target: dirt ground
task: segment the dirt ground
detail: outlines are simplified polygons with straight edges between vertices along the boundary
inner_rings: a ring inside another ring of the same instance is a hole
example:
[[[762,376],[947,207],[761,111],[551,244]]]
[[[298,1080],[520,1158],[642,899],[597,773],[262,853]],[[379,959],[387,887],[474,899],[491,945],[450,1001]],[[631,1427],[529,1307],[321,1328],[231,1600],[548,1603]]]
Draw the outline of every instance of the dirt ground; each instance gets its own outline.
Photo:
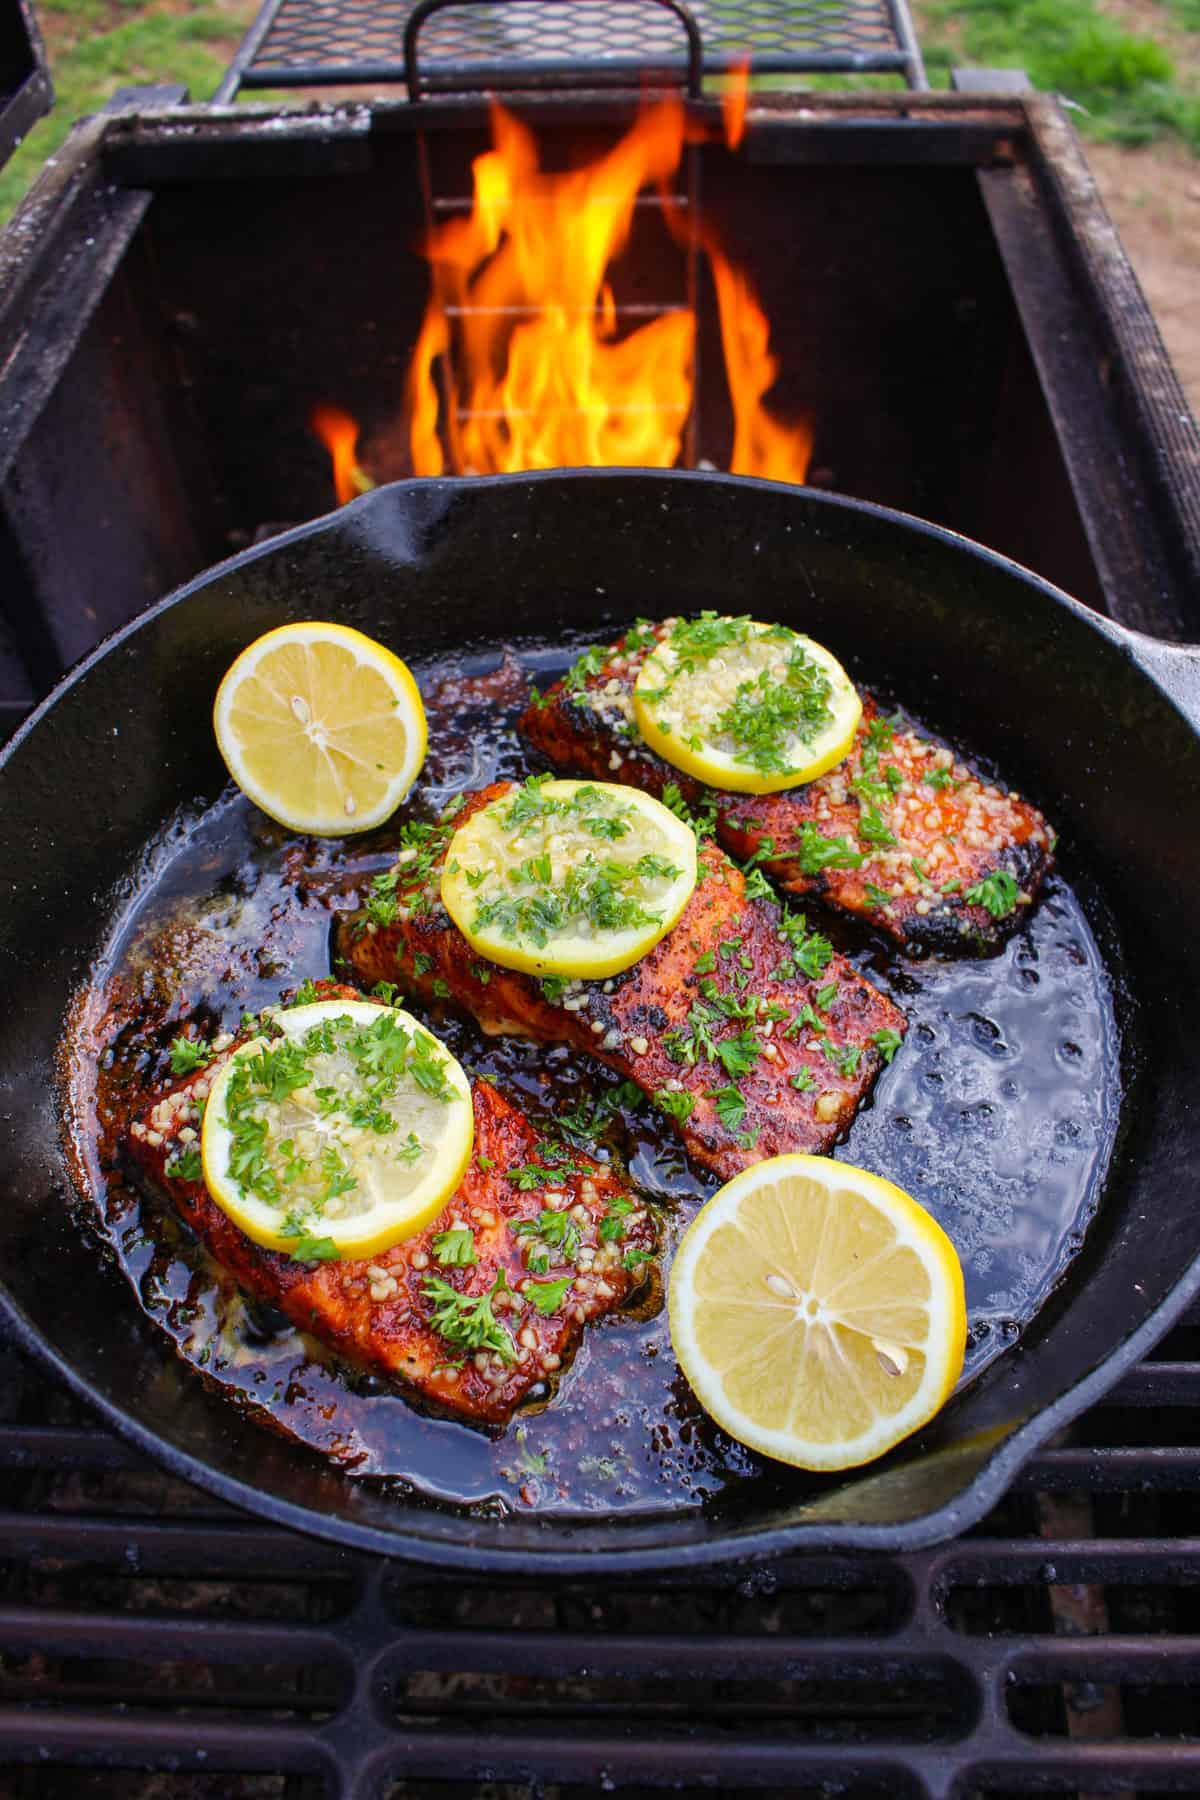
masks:
[[[1086,143],[1085,154],[1152,309],[1193,411],[1200,417],[1200,160],[1181,147],[1161,144],[1137,151],[1104,144]]]

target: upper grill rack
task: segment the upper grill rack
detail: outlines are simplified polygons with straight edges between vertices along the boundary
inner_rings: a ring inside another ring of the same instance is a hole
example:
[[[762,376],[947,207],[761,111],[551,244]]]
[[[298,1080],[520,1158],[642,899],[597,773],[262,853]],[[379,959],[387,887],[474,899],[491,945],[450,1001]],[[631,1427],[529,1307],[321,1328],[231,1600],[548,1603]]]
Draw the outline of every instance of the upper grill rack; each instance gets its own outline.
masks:
[[[250,1519],[155,1471],[0,1343],[0,1792],[34,1800],[498,1800],[588,1800],[606,1793],[764,1794],[795,1800],[834,1790],[865,1800],[992,1800],[1027,1793],[1161,1792],[1200,1788],[1200,1544],[1194,1521],[1200,1478],[1200,1321],[1195,1315],[1104,1402],[1033,1459],[1009,1496],[975,1531],[955,1543],[909,1556],[796,1555],[770,1564],[642,1579],[471,1578],[353,1553]]]
[[[906,0],[695,0],[687,7],[672,0],[486,0],[430,8],[403,0],[266,0],[214,98],[227,103],[242,89],[405,84],[416,91],[411,48],[420,29],[421,87],[432,92],[506,88],[636,86],[647,73],[683,82],[689,75],[688,32],[703,43],[703,75],[721,74],[748,55],[755,73],[892,73],[920,90],[928,86]]]

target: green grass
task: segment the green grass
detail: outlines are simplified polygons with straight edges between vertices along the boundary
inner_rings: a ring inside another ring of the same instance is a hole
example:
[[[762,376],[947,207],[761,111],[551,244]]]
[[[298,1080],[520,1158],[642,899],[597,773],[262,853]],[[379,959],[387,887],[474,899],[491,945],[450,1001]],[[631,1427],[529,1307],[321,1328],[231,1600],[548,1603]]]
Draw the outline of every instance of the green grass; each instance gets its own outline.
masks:
[[[1023,68],[1037,88],[1060,93],[1076,107],[1075,120],[1085,134],[1129,145],[1143,145],[1165,135],[1174,135],[1200,154],[1200,82],[1190,70],[1181,75],[1168,51],[1150,37],[1129,33],[1088,0],[927,0],[922,9],[922,31],[931,80],[937,81],[954,64]],[[1177,26],[1200,25],[1200,0],[1171,0],[1171,21]],[[948,41],[929,32],[947,29]]]
[[[0,176],[0,223],[9,215],[45,161],[60,146],[76,117],[100,109],[117,88],[127,85],[175,82],[185,83],[196,101],[211,97],[254,10],[253,0],[235,10],[204,1],[174,9],[140,0],[41,0],[37,13],[47,42],[57,101],[51,113],[32,130]]]

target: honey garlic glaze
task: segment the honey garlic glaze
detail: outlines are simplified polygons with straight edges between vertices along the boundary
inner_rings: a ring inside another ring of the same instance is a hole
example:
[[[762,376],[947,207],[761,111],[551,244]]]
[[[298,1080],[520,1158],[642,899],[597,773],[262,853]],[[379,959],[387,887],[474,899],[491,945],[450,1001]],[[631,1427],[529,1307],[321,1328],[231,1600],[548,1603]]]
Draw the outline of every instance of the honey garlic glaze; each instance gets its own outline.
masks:
[[[357,1477],[389,1482],[458,1508],[648,1515],[699,1505],[732,1482],[813,1482],[765,1462],[725,1436],[696,1406],[672,1356],[660,1277],[639,1292],[634,1307],[589,1328],[574,1365],[499,1436],[420,1412],[393,1386],[340,1365],[284,1321],[255,1312],[162,1203],[136,1189],[121,1152],[128,1125],[169,1072],[168,1046],[186,1020],[209,1037],[329,969],[333,915],[356,906],[372,875],[389,866],[402,819],[433,814],[453,793],[499,778],[520,779],[537,767],[513,729],[532,678],[543,684],[561,672],[569,652],[529,646],[416,670],[429,712],[429,759],[406,808],[379,833],[346,841],[293,838],[232,791],[211,808],[174,819],[146,853],[132,895],[112,925],[91,987],[77,998],[67,1028],[64,1107],[81,1194],[144,1309],[189,1363],[268,1424],[334,1459]],[[1119,1122],[1118,960],[1104,903],[1085,881],[1053,876],[1029,918],[997,956],[974,962],[911,961],[856,923],[812,918],[909,1016],[909,1035],[835,1154],[891,1178],[931,1210],[952,1237],[964,1266],[970,1327],[964,1382],[1012,1345],[1068,1267],[1098,1202]],[[592,1121],[614,1077],[574,1051],[482,1036],[473,1025],[435,1007],[426,1020],[472,1074],[486,1075],[549,1130]],[[678,1236],[713,1185],[687,1169],[667,1123],[645,1106],[604,1108],[600,1152],[622,1158],[658,1217],[665,1269]]]

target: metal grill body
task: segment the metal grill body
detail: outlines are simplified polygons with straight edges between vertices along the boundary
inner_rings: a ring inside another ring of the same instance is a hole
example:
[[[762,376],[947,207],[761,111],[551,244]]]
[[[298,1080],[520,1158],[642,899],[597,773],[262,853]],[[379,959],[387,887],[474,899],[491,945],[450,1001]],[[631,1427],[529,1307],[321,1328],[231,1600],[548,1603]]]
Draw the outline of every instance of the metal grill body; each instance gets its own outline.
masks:
[[[686,42],[679,18],[648,0],[498,0],[497,4],[453,4],[431,14],[420,26],[423,85],[438,90],[491,87],[634,85],[647,71],[685,73]],[[905,0],[697,0],[688,8],[702,37],[704,70],[711,75],[725,71],[746,56],[759,73],[864,72],[897,74],[918,88],[927,85]],[[268,0],[235,59],[217,99],[232,99],[239,89],[408,83],[412,77],[404,39],[414,8],[405,0]]]
[[[1015,1492],[965,1540],[917,1556],[801,1556],[773,1564],[662,1580],[469,1580],[339,1550],[241,1516],[149,1468],[11,1352],[0,1353],[0,1512],[4,1591],[0,1606],[0,1791],[33,1800],[71,1795],[376,1800],[376,1796],[575,1800],[616,1790],[806,1794],[824,1787],[896,1796],[1193,1788],[1200,1784],[1195,1724],[1200,1658],[1200,1541],[1193,1522],[1200,1479],[1198,1320],[1027,1469]]]

